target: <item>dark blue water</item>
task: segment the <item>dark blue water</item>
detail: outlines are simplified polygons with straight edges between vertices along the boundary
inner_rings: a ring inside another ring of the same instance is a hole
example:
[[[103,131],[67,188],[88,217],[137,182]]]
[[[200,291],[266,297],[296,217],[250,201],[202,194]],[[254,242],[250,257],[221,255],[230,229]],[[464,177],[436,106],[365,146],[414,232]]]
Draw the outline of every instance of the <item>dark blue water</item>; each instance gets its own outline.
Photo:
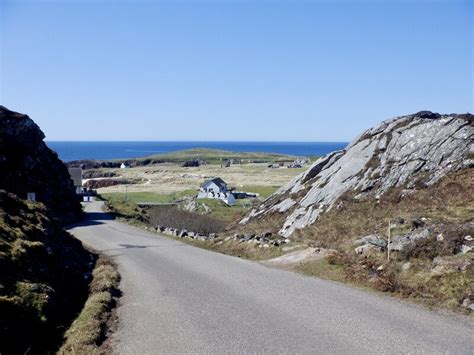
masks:
[[[90,142],[68,141],[48,141],[47,144],[51,149],[57,152],[60,158],[64,161],[91,159],[103,160],[116,159],[135,158],[148,156],[156,154],[195,148],[200,148],[219,149],[231,151],[248,152],[264,152],[286,154],[300,156],[321,156],[336,150],[342,149],[348,144],[345,142]]]

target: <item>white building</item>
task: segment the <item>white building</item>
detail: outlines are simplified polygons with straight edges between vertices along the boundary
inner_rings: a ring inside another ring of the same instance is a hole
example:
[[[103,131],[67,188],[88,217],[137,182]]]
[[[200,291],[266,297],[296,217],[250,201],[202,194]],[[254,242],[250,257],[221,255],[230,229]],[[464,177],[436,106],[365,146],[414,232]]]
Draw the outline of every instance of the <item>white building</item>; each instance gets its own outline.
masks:
[[[204,183],[200,188],[197,198],[200,199],[204,198],[219,199],[229,205],[235,205],[235,198],[229,189],[226,183],[220,178],[214,178]]]
[[[294,163],[297,164],[303,165],[308,163],[310,162],[310,158],[309,157],[301,156],[296,158]]]
[[[82,169],[80,168],[69,168],[68,170],[72,181],[73,181],[76,194],[81,194],[83,193],[82,180]]]

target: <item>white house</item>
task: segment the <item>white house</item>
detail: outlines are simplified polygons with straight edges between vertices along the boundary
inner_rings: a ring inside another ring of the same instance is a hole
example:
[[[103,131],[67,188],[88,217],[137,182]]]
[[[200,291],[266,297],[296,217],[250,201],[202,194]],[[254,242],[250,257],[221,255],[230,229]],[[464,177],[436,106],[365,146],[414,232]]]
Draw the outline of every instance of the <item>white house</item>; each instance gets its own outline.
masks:
[[[201,186],[197,197],[198,199],[207,198],[219,199],[225,202],[226,204],[231,205],[235,205],[235,198],[229,189],[226,183],[220,178],[215,178],[206,182]]]
[[[296,164],[304,165],[305,164],[310,162],[310,158],[303,156],[299,157],[297,157],[294,162]]]

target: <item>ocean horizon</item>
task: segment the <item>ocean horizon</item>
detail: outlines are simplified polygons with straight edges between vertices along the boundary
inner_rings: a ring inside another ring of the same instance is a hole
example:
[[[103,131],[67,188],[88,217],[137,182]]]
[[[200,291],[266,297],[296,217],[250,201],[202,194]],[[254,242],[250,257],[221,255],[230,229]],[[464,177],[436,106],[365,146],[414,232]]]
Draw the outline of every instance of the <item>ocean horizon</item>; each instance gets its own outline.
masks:
[[[333,151],[343,149],[347,146],[348,142],[237,142],[219,142],[215,141],[211,142],[195,141],[163,141],[159,142],[155,141],[46,141],[47,146],[57,153],[60,159],[66,162],[70,161],[91,159],[96,160],[125,159],[139,158],[159,154],[189,149],[199,148],[216,149],[243,152],[260,152],[284,154],[299,156],[321,156],[329,153]]]

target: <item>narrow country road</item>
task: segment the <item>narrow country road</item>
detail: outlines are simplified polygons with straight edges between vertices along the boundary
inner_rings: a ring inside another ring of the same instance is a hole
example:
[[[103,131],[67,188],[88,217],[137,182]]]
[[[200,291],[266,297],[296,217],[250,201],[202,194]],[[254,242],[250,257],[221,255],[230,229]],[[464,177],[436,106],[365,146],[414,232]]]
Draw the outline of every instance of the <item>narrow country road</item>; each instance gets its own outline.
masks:
[[[118,312],[119,321],[118,328],[112,338],[112,344],[118,354],[190,353],[401,353],[443,353],[474,354],[474,322],[464,317],[441,315],[410,304],[331,282],[270,268],[257,263],[203,250],[119,223],[101,211],[101,202],[91,202],[86,205],[87,219],[69,230],[87,245],[113,258],[118,264],[122,278],[121,287],[123,294]]]

